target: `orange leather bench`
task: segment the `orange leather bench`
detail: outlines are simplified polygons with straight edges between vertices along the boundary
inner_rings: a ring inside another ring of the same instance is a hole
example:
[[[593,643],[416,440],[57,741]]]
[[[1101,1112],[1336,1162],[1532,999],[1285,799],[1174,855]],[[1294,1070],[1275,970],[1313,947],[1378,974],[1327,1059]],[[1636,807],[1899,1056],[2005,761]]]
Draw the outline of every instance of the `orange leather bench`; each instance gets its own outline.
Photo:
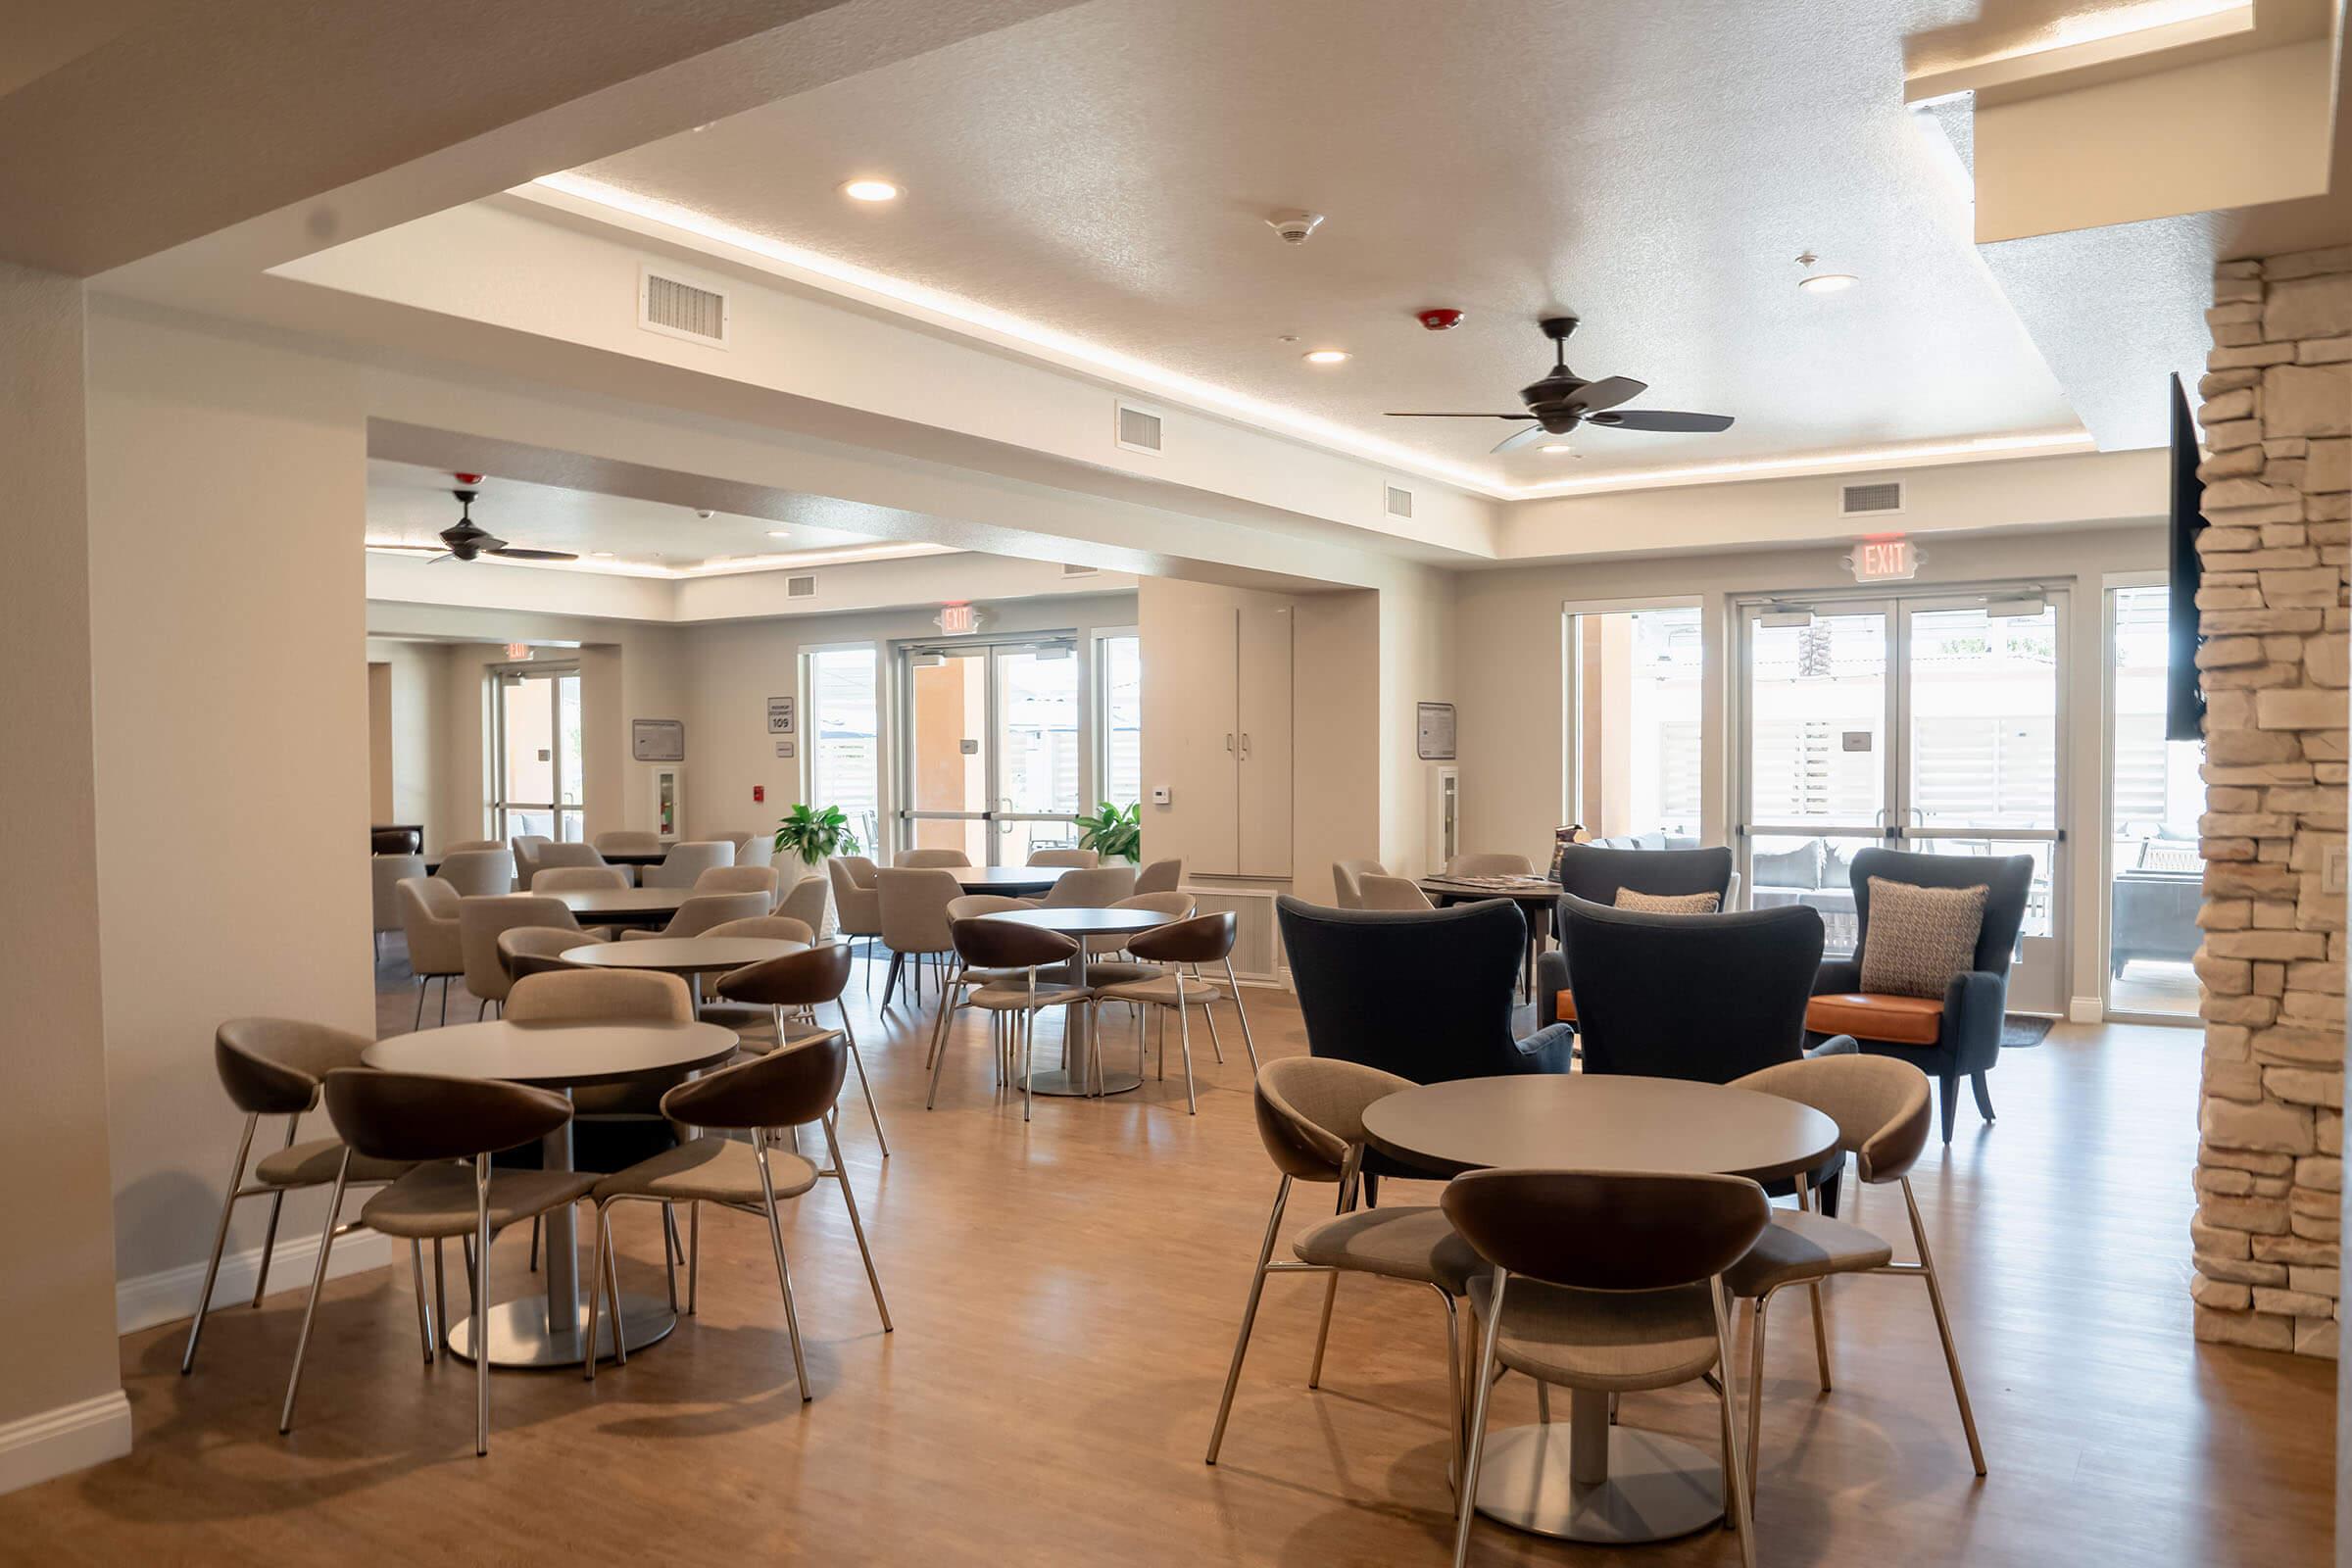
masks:
[[[1827,1035],[1846,1034],[1868,1040],[1904,1045],[1933,1046],[1939,1039],[1943,1008],[1941,999],[1872,993],[1818,994],[1809,1001],[1805,1022],[1808,1030]]]

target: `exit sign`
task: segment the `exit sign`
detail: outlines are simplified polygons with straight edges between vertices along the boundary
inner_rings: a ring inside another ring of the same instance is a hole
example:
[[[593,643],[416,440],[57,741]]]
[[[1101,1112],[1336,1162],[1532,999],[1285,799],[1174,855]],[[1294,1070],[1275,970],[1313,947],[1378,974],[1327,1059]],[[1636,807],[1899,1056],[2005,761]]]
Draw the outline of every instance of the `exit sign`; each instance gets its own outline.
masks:
[[[951,635],[967,634],[977,630],[980,622],[979,611],[973,606],[968,604],[953,604],[943,607],[935,620],[943,633]]]
[[[1861,540],[1847,560],[1857,583],[1909,580],[1915,576],[1921,564],[1917,550],[1907,538]]]

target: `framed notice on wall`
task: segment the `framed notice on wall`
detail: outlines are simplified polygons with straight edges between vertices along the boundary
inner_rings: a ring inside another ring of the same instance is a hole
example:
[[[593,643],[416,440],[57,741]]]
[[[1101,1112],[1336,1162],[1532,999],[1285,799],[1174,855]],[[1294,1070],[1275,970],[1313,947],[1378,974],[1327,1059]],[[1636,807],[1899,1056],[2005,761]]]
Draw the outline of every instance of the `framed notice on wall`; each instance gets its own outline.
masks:
[[[632,753],[634,760],[655,762],[683,760],[684,731],[682,720],[673,719],[637,719],[632,721]]]
[[[1417,755],[1420,760],[1452,760],[1456,759],[1456,724],[1454,704],[1422,703],[1417,705]]]
[[[794,733],[794,698],[789,696],[767,698],[767,714],[768,732],[772,734],[787,735]]]

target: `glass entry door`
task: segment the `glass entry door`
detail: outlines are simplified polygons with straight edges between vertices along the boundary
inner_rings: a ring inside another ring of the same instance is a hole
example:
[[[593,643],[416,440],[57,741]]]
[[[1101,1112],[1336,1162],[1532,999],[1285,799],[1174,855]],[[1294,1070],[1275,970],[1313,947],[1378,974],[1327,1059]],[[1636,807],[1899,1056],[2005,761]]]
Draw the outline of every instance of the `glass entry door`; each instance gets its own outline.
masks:
[[[575,667],[500,668],[493,674],[497,737],[493,808],[496,829],[502,841],[529,833],[568,842],[584,838],[584,808],[579,671]]]
[[[961,642],[902,648],[902,848],[961,850],[974,864],[1023,864],[1033,849],[1075,845],[1074,817],[1080,808],[1082,681],[1074,638],[1054,637],[1021,642]]]
[[[2064,1012],[2066,993],[2059,904],[2065,837],[2060,809],[2062,598],[2021,593],[2014,597],[1947,596],[1748,606],[1742,615],[1745,696],[1740,858],[1753,907],[1802,902],[1822,910],[1831,954],[1850,954],[1857,934],[1849,871],[1854,851],[1872,842],[1942,856],[2032,856],[2035,869],[2010,980],[2010,1006],[2022,1011]]]

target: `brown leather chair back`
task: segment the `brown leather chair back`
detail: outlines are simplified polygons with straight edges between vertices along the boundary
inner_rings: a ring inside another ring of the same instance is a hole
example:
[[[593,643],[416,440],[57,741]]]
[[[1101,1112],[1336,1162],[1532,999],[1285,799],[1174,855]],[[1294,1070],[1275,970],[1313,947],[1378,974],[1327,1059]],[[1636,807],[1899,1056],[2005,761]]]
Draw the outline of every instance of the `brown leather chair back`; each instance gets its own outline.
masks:
[[[333,1069],[362,1067],[362,1054],[371,1042],[368,1038],[306,1020],[264,1016],[229,1018],[217,1027],[216,1067],[225,1092],[238,1110],[249,1114],[293,1115],[315,1106],[322,1078]]]
[[[1068,935],[1000,918],[987,917],[953,921],[951,927],[955,949],[967,966],[978,968],[1030,968],[1066,962],[1078,952],[1078,943]]]
[[[1392,1094],[1414,1087],[1410,1080],[1349,1060],[1306,1056],[1281,1058],[1264,1064],[1253,1081],[1253,1103],[1259,1135],[1271,1160],[1286,1174],[1304,1181],[1331,1183],[1340,1180],[1349,1146],[1364,1142],[1363,1113],[1372,1103]]]
[[[848,1045],[840,1035],[826,1035],[681,1084],[663,1095],[660,1109],[670,1120],[690,1126],[722,1129],[748,1129],[805,1125],[817,1120],[833,1107],[842,1088],[848,1061]]]
[[[769,1006],[800,1006],[836,1002],[846,987],[852,968],[852,950],[845,944],[833,944],[745,966],[720,976],[713,987],[722,999]]]
[[[557,1092],[500,1081],[447,1075],[337,1068],[323,1080],[326,1107],[339,1135],[357,1152],[385,1160],[423,1161],[463,1158],[513,1148],[541,1139],[570,1119],[571,1102]]]
[[[1221,911],[1174,921],[1134,935],[1127,943],[1128,951],[1144,961],[1170,963],[1214,963],[1228,958],[1236,940],[1239,922],[1232,911]]]
[[[1471,1172],[1447,1184],[1441,1204],[1455,1228],[1484,1258],[1512,1272],[1569,1288],[1621,1292],[1660,1290],[1710,1279],[1743,1256],[1769,1222],[1769,1204],[1761,1186],[1747,1178],[1715,1175],[1506,1169]]]

